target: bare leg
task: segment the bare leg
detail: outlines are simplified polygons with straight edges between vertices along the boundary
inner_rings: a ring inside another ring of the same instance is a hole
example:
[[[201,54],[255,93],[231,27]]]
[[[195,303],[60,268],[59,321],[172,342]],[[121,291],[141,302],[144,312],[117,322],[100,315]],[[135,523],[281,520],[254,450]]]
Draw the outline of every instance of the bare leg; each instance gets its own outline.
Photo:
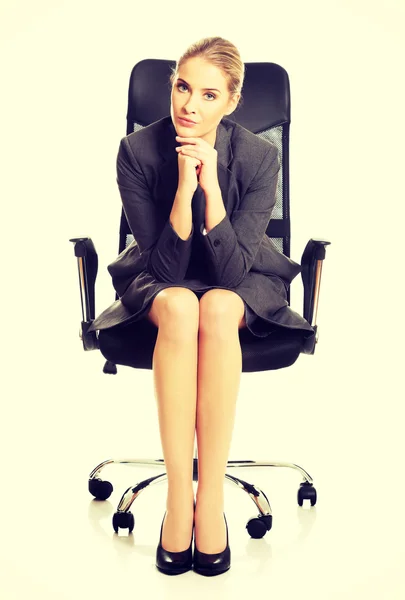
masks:
[[[159,328],[153,358],[153,369],[161,440],[168,480],[167,512],[162,533],[162,547],[168,551],[179,552],[189,548],[193,524],[193,503],[194,497],[192,473],[194,446],[197,385],[197,352],[199,308],[198,299],[191,291],[183,288],[167,288],[155,298],[149,317]]]
[[[198,369],[197,433],[199,474],[195,520],[195,533],[196,545],[200,551],[211,554],[224,551],[226,543],[226,530],[223,516],[224,508],[224,478],[234,424],[235,410],[242,368],[242,355],[238,332],[238,326],[243,318],[244,306],[240,297],[227,290],[211,290],[200,299],[200,315]]]

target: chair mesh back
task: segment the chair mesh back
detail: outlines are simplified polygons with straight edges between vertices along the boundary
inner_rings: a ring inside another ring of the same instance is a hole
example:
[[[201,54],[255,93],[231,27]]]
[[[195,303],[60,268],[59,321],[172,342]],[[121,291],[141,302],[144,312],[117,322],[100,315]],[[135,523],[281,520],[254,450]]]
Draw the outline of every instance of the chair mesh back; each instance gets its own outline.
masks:
[[[276,202],[271,216],[271,220],[276,219],[283,220],[283,149],[282,138],[283,130],[282,126],[278,126],[263,131],[257,134],[259,137],[272,143],[277,147],[279,153],[280,163],[280,168],[276,193]],[[279,237],[275,237],[271,235],[271,230],[269,229],[268,233],[279,251],[289,254],[289,235],[288,238],[288,247],[284,248],[284,244],[287,242],[287,238]]]

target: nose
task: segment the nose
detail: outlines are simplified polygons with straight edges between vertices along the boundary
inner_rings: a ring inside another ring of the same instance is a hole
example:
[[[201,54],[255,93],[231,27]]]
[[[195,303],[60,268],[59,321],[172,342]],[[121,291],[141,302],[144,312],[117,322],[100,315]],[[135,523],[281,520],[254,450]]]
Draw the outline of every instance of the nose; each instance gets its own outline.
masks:
[[[188,101],[184,106],[185,110],[186,110],[187,114],[196,114],[196,109],[195,102],[191,96]]]

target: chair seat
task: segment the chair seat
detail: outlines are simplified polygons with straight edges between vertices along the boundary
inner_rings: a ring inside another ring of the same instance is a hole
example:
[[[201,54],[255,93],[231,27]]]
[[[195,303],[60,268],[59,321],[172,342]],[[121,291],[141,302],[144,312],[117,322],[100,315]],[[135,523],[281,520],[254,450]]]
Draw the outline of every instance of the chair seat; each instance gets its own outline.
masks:
[[[303,349],[305,331],[290,329],[279,327],[268,336],[263,338],[255,336],[247,328],[238,331],[242,350],[242,372],[253,372],[278,369],[288,367],[294,363]],[[98,340],[100,351],[106,359],[117,365],[122,365],[142,369],[152,369],[152,361],[158,330],[147,318],[123,326],[121,325],[100,331]]]

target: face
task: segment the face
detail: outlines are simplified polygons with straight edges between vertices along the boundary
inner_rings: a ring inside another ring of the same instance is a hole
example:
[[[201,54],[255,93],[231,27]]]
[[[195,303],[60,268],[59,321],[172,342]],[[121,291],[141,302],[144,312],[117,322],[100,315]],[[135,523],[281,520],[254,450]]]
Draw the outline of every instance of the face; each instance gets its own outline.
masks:
[[[216,136],[216,129],[223,116],[231,114],[236,108],[240,94],[232,98],[229,92],[227,81],[222,71],[211,63],[197,56],[186,61],[181,66],[174,81],[171,96],[171,117],[178,136],[185,137],[201,137],[214,147]],[[194,122],[182,121],[182,117]]]

